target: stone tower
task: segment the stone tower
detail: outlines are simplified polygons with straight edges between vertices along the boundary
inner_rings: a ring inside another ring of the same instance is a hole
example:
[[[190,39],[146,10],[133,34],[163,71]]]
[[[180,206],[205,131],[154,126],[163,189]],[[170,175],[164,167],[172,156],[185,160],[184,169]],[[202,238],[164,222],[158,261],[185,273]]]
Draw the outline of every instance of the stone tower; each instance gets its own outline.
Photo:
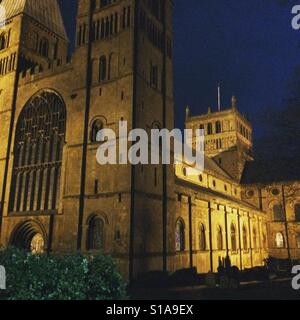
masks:
[[[86,111],[84,128],[85,134],[85,147],[82,154],[87,154],[81,172],[90,172],[91,174],[82,175],[81,184],[86,194],[97,193],[93,199],[81,199],[79,211],[79,236],[81,227],[94,207],[108,214],[107,220],[111,221],[108,240],[113,246],[114,250],[130,279],[143,271],[171,268],[172,262],[167,259],[169,251],[174,251],[174,238],[168,236],[167,224],[173,225],[172,216],[174,174],[171,166],[153,165],[130,165],[100,166],[95,163],[95,141],[88,133],[93,126],[97,128],[106,127],[118,131],[120,121],[127,121],[129,130],[135,128],[144,128],[150,133],[151,128],[173,128],[172,34],[172,1],[145,1],[141,0],[105,1],[94,1],[80,0],[78,9],[76,46],[73,63],[78,86],[81,81],[84,89]],[[85,248],[84,234],[78,244],[80,248]]]
[[[32,74],[37,71],[41,71],[54,64],[59,64],[66,59],[67,54],[68,40],[58,5],[56,1],[48,0],[20,0],[16,1],[5,0],[1,1],[0,34],[0,119],[1,123],[0,130],[1,143],[0,154],[0,198],[1,203],[0,210],[0,227],[2,223],[2,216],[7,215],[8,209],[11,171],[13,161],[12,156],[16,117],[19,115],[21,106],[17,106],[17,99],[19,92],[19,81],[25,71],[29,69]]]
[[[245,162],[252,159],[252,150],[253,146],[252,139],[252,124],[237,110],[237,100],[233,95],[231,103],[231,108],[216,112],[212,112],[210,107],[207,114],[199,116],[189,116],[186,120],[186,128],[191,129],[204,129],[205,135],[205,154],[216,161],[226,172],[236,180],[239,182],[244,168]]]

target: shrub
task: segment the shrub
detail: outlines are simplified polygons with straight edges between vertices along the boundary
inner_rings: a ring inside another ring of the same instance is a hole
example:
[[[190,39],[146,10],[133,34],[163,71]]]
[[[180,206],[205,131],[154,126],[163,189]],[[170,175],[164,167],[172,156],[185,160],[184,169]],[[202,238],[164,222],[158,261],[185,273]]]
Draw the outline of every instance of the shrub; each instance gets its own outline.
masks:
[[[48,255],[44,254],[40,255],[34,255],[15,248],[9,248],[0,252],[0,264],[6,268],[6,276],[7,290],[0,291],[0,299],[13,300],[77,300],[94,299],[98,300],[121,299],[125,297],[125,285],[113,261],[110,257],[100,254],[93,257],[86,257],[79,253],[62,256]]]

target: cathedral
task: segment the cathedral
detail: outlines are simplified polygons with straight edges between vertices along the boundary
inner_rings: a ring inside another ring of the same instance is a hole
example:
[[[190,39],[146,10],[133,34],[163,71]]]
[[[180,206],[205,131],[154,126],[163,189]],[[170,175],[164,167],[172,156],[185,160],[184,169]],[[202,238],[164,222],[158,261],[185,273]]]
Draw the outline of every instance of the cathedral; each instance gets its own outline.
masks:
[[[210,109],[203,115],[193,115],[191,108],[186,109],[185,128],[205,130],[205,169],[199,176],[189,176],[187,172],[188,164],[174,165],[99,165],[95,159],[98,146],[97,133],[105,127],[118,132],[119,121],[127,121],[129,129],[142,128],[146,130],[167,128],[174,129],[172,0],[78,0],[75,47],[71,57],[68,56],[69,41],[57,0],[1,0],[5,14],[1,16],[0,41],[0,244],[3,248],[12,245],[37,253],[43,252],[64,253],[78,251],[90,254],[102,251],[113,257],[125,278],[132,279],[146,272],[159,270],[173,272],[180,269],[195,267],[199,273],[215,272],[226,257],[241,270],[263,265],[268,257],[293,260],[300,260],[300,196],[299,183],[295,178],[265,179],[265,172],[259,169],[252,152],[253,145],[251,124],[239,110],[237,99],[232,97],[231,105],[224,110],[214,111]]]

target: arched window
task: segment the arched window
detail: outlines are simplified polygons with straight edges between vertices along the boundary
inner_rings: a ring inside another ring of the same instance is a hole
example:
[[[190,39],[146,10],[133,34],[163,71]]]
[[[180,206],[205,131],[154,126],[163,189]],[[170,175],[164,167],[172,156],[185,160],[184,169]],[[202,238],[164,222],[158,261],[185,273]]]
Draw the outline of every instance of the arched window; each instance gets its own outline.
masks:
[[[295,221],[300,222],[300,203],[296,203],[298,204],[295,204],[294,208],[295,216]]]
[[[257,231],[255,227],[253,229],[253,249],[257,249],[258,248],[257,239]]]
[[[217,134],[222,132],[221,123],[222,122],[218,121],[216,123],[216,132]]]
[[[201,251],[205,251],[206,249],[206,237],[205,226],[202,224],[200,224],[199,233],[199,247]]]
[[[277,221],[284,221],[284,217],[283,208],[281,204],[275,204],[273,207],[273,212],[274,220]]]
[[[300,248],[300,233],[297,233],[296,238],[296,246],[299,250]]]
[[[207,134],[210,135],[213,133],[212,123],[208,123],[207,128]]]
[[[232,251],[236,251],[237,249],[236,234],[236,229],[234,224],[232,224],[231,227],[231,247]]]
[[[217,249],[219,250],[223,250],[223,235],[221,226],[218,226],[217,231]]]
[[[284,243],[284,237],[282,233],[281,232],[277,232],[279,233],[276,233],[275,241],[277,249],[278,248],[284,248],[285,244]]]
[[[106,80],[107,76],[107,61],[105,56],[101,56],[100,58],[99,65],[99,81],[101,82]]]
[[[244,250],[248,250],[248,234],[246,226],[244,224],[243,229],[243,248]]]
[[[176,250],[177,252],[181,252],[185,250],[185,239],[184,224],[182,220],[180,219],[179,219],[176,224],[175,240],[176,244]]]
[[[48,57],[49,45],[49,43],[47,39],[46,38],[42,38],[39,43],[39,54],[45,57]]]
[[[90,138],[90,140],[92,143],[97,142],[97,136],[98,132],[102,130],[104,126],[103,127],[103,122],[100,120],[99,119],[95,120],[92,124]]]
[[[104,222],[102,218],[97,216],[95,216],[89,221],[88,230],[88,237],[87,249],[90,250],[99,250],[104,248]]]
[[[27,102],[20,115],[17,123],[16,130],[14,150],[14,160],[11,187],[9,208],[10,212],[27,212],[57,210],[60,190],[60,180],[65,133],[66,111],[64,103],[60,97],[54,92],[45,90],[40,93]]]

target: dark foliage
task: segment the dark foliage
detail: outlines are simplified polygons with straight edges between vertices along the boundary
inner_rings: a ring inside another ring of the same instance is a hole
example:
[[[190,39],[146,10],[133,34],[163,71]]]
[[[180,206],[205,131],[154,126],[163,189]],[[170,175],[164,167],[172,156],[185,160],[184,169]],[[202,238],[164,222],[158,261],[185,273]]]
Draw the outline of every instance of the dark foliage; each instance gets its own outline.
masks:
[[[7,290],[0,291],[0,299],[5,300],[82,300],[91,299],[100,300],[121,299],[125,297],[125,285],[115,265],[110,257],[101,254],[91,257],[86,257],[79,253],[62,256],[46,255],[34,255],[15,248],[10,248],[0,252],[0,264],[6,268],[7,281]]]

